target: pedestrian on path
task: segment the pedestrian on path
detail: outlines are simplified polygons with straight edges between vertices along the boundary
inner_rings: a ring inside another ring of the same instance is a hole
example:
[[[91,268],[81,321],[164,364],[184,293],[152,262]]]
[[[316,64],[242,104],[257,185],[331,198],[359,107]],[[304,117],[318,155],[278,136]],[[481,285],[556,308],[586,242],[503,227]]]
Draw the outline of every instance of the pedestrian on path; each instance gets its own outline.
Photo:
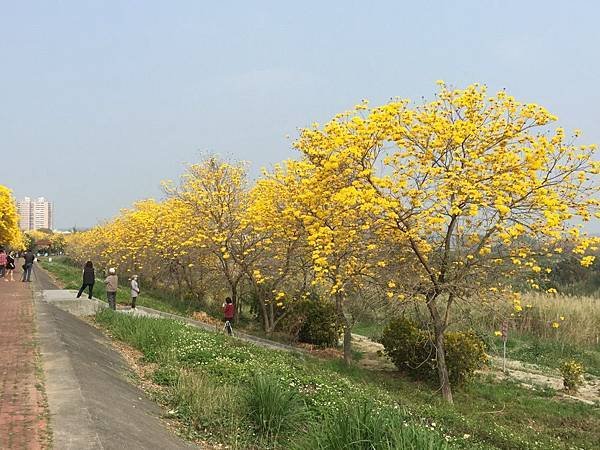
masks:
[[[83,278],[82,285],[77,295],[77,299],[81,296],[86,287],[88,287],[88,298],[92,300],[92,294],[95,281],[95,272],[92,261],[88,260],[84,266],[82,276]]]
[[[225,301],[222,306],[223,310],[224,316],[225,329],[229,335],[233,335],[232,323],[234,318],[235,312],[235,305],[230,297],[226,297]]]
[[[7,256],[5,251],[4,248],[0,247],[0,278],[4,277],[5,275],[7,260]]]
[[[30,282],[31,280],[31,274],[33,265],[35,258],[35,256],[31,250],[27,250],[23,256],[24,257],[23,272],[22,282]]]
[[[137,275],[133,275],[131,278],[131,295],[132,299],[131,304],[131,308],[134,309],[136,308],[136,301],[140,291],[139,286],[137,279],[138,279]]]
[[[109,305],[110,309],[116,310],[116,295],[118,287],[118,277],[116,274],[116,268],[109,268],[109,274],[104,281],[106,284],[107,298]]]
[[[15,256],[12,252],[6,256],[7,261],[6,265],[6,269],[4,277],[6,281],[14,281],[13,274],[13,272],[15,268]],[[9,280],[9,276],[10,276],[10,280]]]

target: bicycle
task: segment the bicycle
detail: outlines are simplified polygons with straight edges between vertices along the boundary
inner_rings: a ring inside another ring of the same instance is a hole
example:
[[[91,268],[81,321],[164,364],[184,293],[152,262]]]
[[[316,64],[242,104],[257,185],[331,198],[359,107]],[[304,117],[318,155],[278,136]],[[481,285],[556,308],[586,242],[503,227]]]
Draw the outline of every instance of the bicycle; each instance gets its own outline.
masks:
[[[230,321],[226,319],[223,330],[230,336],[233,336],[233,327]]]

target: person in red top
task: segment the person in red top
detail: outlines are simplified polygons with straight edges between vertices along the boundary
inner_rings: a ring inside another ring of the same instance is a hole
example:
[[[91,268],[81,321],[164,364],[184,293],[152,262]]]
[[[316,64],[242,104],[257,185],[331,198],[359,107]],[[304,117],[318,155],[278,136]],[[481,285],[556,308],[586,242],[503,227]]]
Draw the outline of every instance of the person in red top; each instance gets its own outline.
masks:
[[[230,336],[232,333],[232,323],[235,313],[235,306],[230,297],[227,297],[224,302],[222,307],[223,307],[225,327],[227,331]]]

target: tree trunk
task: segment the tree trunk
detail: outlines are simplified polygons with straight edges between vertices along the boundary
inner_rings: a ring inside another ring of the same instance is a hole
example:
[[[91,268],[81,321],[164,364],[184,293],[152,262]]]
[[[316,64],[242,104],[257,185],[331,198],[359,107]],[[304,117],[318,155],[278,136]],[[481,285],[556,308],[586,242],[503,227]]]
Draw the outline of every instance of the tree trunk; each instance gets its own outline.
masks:
[[[435,337],[436,341],[435,344],[437,356],[437,366],[441,389],[444,400],[453,405],[453,398],[448,373],[447,365],[445,359],[445,348],[443,330],[439,332],[436,326]]]
[[[234,305],[234,308],[237,308],[237,284],[233,283],[230,283],[231,293],[231,298]],[[239,314],[235,314],[234,319],[234,324],[238,325],[239,321]]]
[[[343,297],[340,295],[336,295],[336,309],[339,317],[342,322],[343,330],[343,343],[344,363],[348,366],[352,363],[351,342],[352,334],[351,336],[352,327],[350,322],[344,313],[343,302]]]
[[[256,304],[257,302],[260,308],[259,313],[259,317],[262,321],[263,331],[268,334],[272,331],[272,327],[269,318],[268,308],[265,297],[261,288],[257,284],[253,283],[254,292]]]
[[[427,305],[433,320],[435,337],[434,343],[436,350],[436,357],[438,374],[442,395],[445,401],[453,405],[453,400],[451,388],[449,380],[447,365],[445,359],[445,355],[444,334],[445,328],[436,306],[434,303],[435,298],[428,300]]]
[[[344,331],[343,342],[344,362],[348,367],[352,361],[352,355],[351,351],[352,349],[351,345],[352,333],[352,327],[349,320],[344,316]]]

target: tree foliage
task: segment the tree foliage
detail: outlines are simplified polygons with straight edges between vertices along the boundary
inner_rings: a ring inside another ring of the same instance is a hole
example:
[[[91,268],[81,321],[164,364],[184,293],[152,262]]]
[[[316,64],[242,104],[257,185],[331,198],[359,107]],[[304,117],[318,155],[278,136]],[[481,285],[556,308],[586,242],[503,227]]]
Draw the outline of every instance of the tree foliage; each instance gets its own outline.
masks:
[[[0,184],[0,246],[7,246],[19,250],[23,248],[24,244],[22,234],[19,227],[19,218],[14,198],[10,189]]]

